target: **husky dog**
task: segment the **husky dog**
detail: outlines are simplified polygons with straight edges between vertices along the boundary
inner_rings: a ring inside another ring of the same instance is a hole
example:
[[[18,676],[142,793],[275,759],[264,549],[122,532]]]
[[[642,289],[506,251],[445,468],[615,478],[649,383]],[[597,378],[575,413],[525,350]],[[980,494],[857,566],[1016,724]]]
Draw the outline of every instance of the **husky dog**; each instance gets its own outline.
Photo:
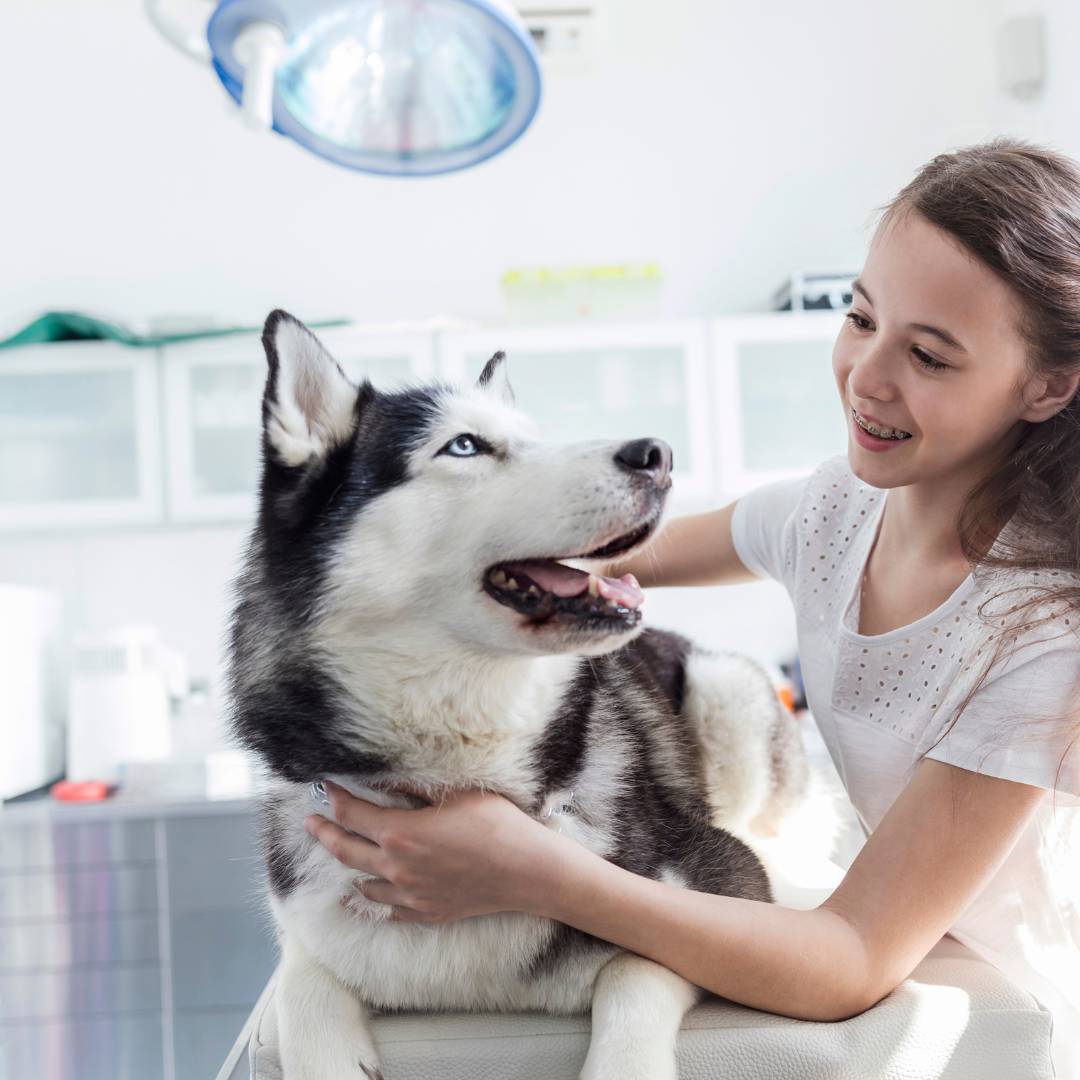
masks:
[[[275,777],[261,807],[269,895],[282,949],[276,1001],[285,1080],[338,1080],[382,1077],[367,1009],[593,1012],[593,1037],[581,1076],[590,1080],[662,1080],[675,1076],[674,1042],[683,1016],[702,991],[664,967],[566,926],[521,913],[496,914],[435,926],[387,921],[390,908],[364,900],[351,886],[356,875],[306,833],[301,822],[313,809],[311,787],[325,777],[381,805],[411,805],[396,783],[432,794],[477,786],[502,793],[529,813],[627,870],[695,890],[771,902],[770,879],[751,847],[731,833],[751,825],[768,832],[799,802],[808,781],[801,739],[763,670],[741,656],[708,654],[677,635],[641,628],[642,594],[631,577],[615,580],[582,570],[643,547],[657,531],[670,485],[671,450],[659,439],[546,445],[514,404],[499,352],[487,363],[474,388],[435,386],[386,393],[351,382],[305,326],[284,312],[274,311],[262,334],[269,367],[263,402],[263,466],[257,519],[238,578],[230,636],[229,688],[234,732]]]

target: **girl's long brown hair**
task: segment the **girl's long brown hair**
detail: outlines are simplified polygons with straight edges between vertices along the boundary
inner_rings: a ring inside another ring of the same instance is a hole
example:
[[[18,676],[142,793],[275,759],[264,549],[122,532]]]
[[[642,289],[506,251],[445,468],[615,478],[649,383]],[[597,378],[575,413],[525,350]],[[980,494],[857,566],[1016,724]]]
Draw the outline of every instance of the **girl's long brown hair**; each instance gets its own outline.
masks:
[[[1023,313],[1019,330],[1027,345],[1029,373],[1044,376],[1080,372],[1080,167],[1065,155],[1018,140],[1004,138],[934,157],[884,208],[883,224],[913,210],[956,241],[1011,288]],[[1002,589],[981,606],[980,614],[993,631],[990,658],[941,738],[947,734],[994,667],[1035,631],[1040,637],[1075,636],[1080,624],[1080,393],[1054,416],[1040,423],[1025,422],[1016,445],[1002,463],[969,493],[959,519],[960,540],[969,563],[1002,583]],[[1072,737],[1059,764],[1057,777],[1080,736],[1080,695],[1075,695],[1079,707],[1067,716],[1042,719],[1067,727]],[[1022,571],[1024,585],[1008,584]]]

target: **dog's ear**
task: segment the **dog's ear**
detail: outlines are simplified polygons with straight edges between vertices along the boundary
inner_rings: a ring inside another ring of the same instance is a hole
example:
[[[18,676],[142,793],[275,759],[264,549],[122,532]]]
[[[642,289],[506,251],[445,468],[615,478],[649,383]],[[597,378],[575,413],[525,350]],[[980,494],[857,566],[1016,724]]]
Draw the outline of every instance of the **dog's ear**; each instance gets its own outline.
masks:
[[[509,382],[505,362],[505,352],[497,351],[487,362],[477,381],[477,386],[482,389],[486,389],[500,397],[503,402],[511,406],[515,404],[515,397]]]
[[[358,390],[310,330],[287,312],[275,310],[267,317],[262,337],[269,368],[262,406],[263,423],[267,442],[284,465],[301,466],[314,456],[318,460],[325,459],[331,450],[353,438],[363,408],[375,393],[367,380]]]

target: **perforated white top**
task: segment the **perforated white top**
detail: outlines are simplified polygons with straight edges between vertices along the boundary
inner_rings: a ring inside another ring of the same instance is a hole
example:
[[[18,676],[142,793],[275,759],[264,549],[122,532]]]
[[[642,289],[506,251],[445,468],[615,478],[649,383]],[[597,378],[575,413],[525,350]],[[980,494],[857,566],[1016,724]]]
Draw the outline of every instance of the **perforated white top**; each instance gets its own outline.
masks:
[[[944,603],[923,618],[885,634],[869,636],[858,633],[860,585],[887,495],[862,483],[851,472],[845,456],[823,463],[810,478],[768,485],[738,500],[732,524],[735,549],[749,570],[782,582],[795,605],[800,661],[809,707],[866,833],[875,828],[911,776],[920,755],[990,775],[1056,790],[1056,809],[1048,797],[1002,867],[953,928],[953,935],[1005,971],[1055,1013],[1055,1054],[1059,1077],[1080,1078],[1080,1048],[1065,1044],[1064,1029],[1080,1033],[1080,774],[1080,743],[1063,759],[1073,734],[1062,720],[1080,693],[1080,648],[1067,614],[1017,640],[1008,659],[997,663],[949,732],[945,732],[993,653],[990,639],[1016,601],[1058,576],[1046,572],[1000,581],[979,570],[968,576]]]

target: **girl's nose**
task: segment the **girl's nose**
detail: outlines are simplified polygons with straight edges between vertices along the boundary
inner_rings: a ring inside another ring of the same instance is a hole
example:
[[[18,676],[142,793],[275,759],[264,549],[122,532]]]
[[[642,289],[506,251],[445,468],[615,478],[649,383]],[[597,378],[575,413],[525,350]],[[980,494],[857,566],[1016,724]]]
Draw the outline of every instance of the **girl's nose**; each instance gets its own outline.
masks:
[[[854,399],[886,401],[894,400],[897,394],[888,357],[882,348],[869,349],[855,360],[848,378],[848,385],[850,393]]]

